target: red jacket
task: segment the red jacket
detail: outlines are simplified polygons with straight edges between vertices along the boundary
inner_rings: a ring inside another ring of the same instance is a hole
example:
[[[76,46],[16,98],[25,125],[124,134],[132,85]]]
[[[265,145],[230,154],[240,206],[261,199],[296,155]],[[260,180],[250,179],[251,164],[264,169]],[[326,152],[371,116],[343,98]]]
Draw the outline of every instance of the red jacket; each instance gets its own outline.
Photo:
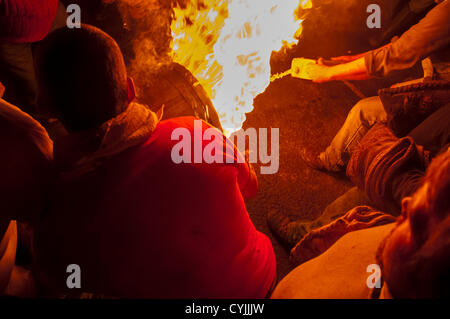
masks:
[[[17,43],[29,43],[42,40],[48,33],[56,16],[58,5],[58,0],[0,0],[0,41],[7,41]]]
[[[82,291],[116,297],[133,298],[265,298],[275,278],[276,264],[272,245],[268,238],[256,230],[247,212],[243,194],[255,194],[257,187],[256,176],[246,163],[236,164],[175,164],[171,158],[172,147],[179,142],[171,140],[172,131],[179,127],[188,128],[193,137],[194,117],[185,117],[160,122],[149,139],[142,145],[129,149],[110,159],[94,172],[75,178],[65,178],[57,188],[52,207],[37,232],[37,254],[43,277],[56,288],[70,292],[66,286],[66,267],[71,264],[78,264],[81,268]],[[233,147],[230,141],[224,140],[223,144],[228,148]],[[203,122],[203,132],[211,126]]]

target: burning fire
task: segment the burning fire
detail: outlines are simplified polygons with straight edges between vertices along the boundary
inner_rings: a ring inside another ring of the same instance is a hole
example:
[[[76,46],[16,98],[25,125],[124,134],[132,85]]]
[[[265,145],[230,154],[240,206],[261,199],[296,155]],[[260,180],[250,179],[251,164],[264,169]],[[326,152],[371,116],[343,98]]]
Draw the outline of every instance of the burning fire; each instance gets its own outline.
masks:
[[[175,18],[171,27],[173,37],[172,52],[174,61],[183,65],[195,75],[209,95],[220,116],[222,124],[228,135],[240,129],[245,120],[245,114],[253,110],[253,99],[267,88],[270,83],[270,58],[272,52],[280,50],[283,46],[294,44],[301,32],[301,21],[296,15],[297,8],[308,9],[312,7],[312,0],[191,0],[186,9],[175,8]]]

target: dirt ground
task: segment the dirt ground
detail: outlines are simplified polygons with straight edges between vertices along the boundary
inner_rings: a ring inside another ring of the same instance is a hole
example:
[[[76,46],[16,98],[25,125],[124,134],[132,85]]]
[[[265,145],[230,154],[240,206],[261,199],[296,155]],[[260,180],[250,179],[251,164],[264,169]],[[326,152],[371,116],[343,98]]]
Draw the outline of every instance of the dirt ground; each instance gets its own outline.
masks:
[[[274,175],[259,175],[259,193],[257,197],[247,202],[247,207],[253,221],[258,229],[268,235],[272,241],[277,258],[279,279],[287,274],[292,268],[288,260],[289,252],[278,241],[269,230],[266,221],[266,215],[269,210],[275,210],[288,215],[295,219],[313,219],[319,215],[326,206],[346,191],[350,185],[348,181],[342,177],[338,179],[334,176],[315,171],[306,166],[299,156],[300,147],[309,147],[316,151],[322,150],[329,142],[344,120],[347,113],[352,105],[357,101],[357,97],[341,83],[336,83],[325,85],[318,85],[295,79],[286,78],[273,83],[266,91],[255,100],[255,110],[249,114],[244,127],[267,128],[280,128],[280,165],[279,172]],[[255,171],[259,174],[259,170],[257,166]]]

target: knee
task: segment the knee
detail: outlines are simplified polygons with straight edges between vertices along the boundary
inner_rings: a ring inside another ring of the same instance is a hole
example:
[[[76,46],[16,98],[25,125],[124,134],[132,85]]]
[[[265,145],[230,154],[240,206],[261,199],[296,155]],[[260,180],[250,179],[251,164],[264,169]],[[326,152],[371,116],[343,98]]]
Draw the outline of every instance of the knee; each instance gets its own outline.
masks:
[[[371,97],[364,99],[360,100],[352,109],[350,112],[350,116],[357,119],[366,125],[371,126],[377,122],[381,122],[386,121],[386,113],[379,97]]]
[[[364,100],[360,100],[358,103],[353,106],[349,113],[348,118],[352,119],[356,119],[359,120],[363,118],[364,110]]]

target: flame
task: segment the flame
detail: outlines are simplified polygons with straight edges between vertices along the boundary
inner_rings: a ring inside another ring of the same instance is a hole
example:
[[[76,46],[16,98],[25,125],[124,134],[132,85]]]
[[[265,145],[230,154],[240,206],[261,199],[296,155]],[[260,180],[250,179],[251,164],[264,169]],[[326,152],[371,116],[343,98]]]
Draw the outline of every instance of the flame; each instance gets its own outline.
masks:
[[[279,0],[212,0],[208,1],[196,0],[191,0],[185,8],[174,8],[174,20],[171,26],[173,39],[172,48],[172,57],[174,61],[181,64],[193,73],[209,95],[219,114],[222,124],[228,135],[240,129],[245,120],[245,114],[253,110],[253,99],[270,85],[270,59],[272,51],[279,51],[282,47],[296,43],[301,31],[301,20],[296,16],[297,8],[308,9],[312,7],[312,0]]]

